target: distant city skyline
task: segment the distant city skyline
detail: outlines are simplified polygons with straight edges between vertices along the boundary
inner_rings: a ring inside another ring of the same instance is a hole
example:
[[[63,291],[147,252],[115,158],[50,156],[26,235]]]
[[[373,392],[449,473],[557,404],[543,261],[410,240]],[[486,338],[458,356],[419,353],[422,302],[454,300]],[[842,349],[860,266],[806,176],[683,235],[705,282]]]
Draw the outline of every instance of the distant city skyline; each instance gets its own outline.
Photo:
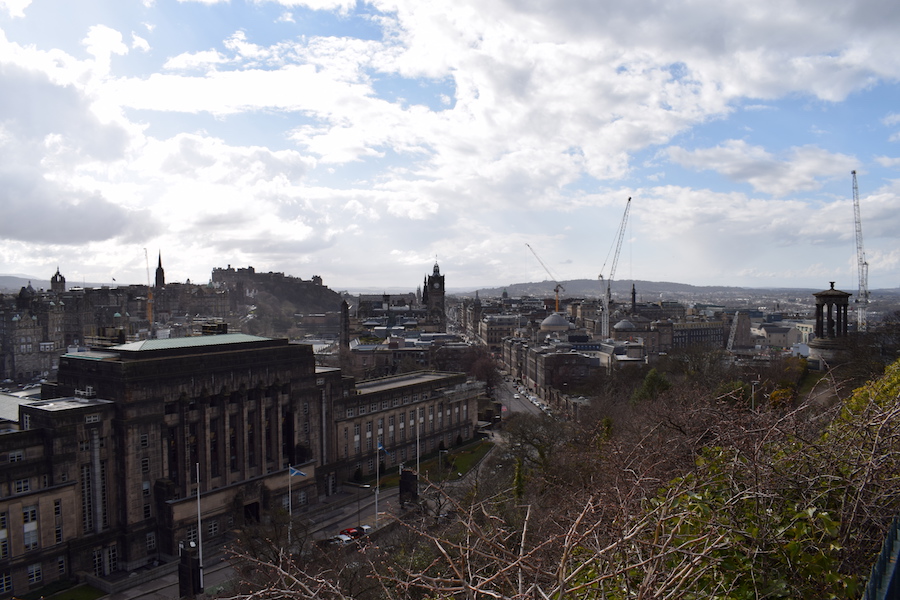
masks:
[[[857,170],[870,289],[900,287],[900,62],[893,47],[900,27],[900,5],[879,0],[782,3],[678,2],[554,3],[309,0],[198,0],[129,2],[42,0],[0,0],[0,87],[17,92],[0,98],[0,273],[51,276],[58,266],[69,281],[145,283],[161,252],[168,282],[207,282],[213,267],[248,266],[307,279],[319,274],[330,289],[415,289],[438,261],[450,291],[545,280],[548,275],[526,246],[527,242],[559,280],[596,279],[609,253],[628,197],[634,197],[616,278],[755,288],[789,287],[858,289],[850,171]]]

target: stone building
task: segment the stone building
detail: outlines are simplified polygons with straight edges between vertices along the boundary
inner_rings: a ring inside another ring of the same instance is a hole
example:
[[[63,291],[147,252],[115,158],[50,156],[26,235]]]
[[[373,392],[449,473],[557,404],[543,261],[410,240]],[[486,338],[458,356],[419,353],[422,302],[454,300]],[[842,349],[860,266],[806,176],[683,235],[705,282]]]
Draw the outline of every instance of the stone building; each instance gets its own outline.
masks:
[[[80,571],[102,578],[150,564],[173,561],[182,545],[202,538],[205,546],[224,543],[228,530],[290,504],[295,515],[312,511],[326,497],[341,492],[344,483],[359,472],[363,477],[372,474],[378,441],[391,453],[382,455],[386,467],[474,437],[480,384],[468,382],[462,373],[421,372],[359,383],[337,368],[317,367],[310,345],[239,334],[151,340],[63,355],[56,382],[43,384],[41,401],[21,400],[19,419],[0,434],[0,593],[22,594]],[[288,479],[289,467],[298,468],[304,475]],[[198,492],[202,522],[197,520]]]
[[[318,381],[311,347],[239,334],[136,342],[97,351],[68,354],[61,358],[57,384],[45,386],[44,395],[83,396],[109,401],[108,425],[116,424],[109,443],[120,450],[100,462],[108,477],[99,484],[112,507],[107,525],[107,543],[115,545],[120,568],[130,569],[177,554],[179,542],[196,540],[196,496],[198,488],[208,509],[204,513],[204,538],[216,543],[236,523],[259,516],[287,487],[285,471],[289,465],[303,465],[308,477],[293,486],[299,508],[317,500],[317,461],[322,455],[322,410],[327,398],[324,376]],[[96,470],[96,459],[76,455],[69,468],[84,487],[82,468],[87,464]],[[342,394],[340,383],[328,387],[329,393]]]
[[[368,477],[376,474],[376,460],[380,457],[383,464],[382,470],[405,463],[408,467],[414,464],[417,456],[427,454],[441,448],[451,448],[460,440],[467,441],[474,437],[477,414],[477,399],[483,388],[483,384],[468,381],[464,374],[424,371],[358,383],[351,394],[337,401],[334,408],[335,435],[330,455],[334,456],[337,474],[346,481],[356,476]],[[387,452],[378,452],[379,445]]]

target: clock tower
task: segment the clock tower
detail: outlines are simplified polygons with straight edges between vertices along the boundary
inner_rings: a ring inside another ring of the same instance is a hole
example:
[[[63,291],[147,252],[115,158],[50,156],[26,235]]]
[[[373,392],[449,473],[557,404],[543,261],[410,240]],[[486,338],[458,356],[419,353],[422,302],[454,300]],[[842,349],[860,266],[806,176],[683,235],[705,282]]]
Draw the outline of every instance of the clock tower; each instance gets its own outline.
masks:
[[[436,261],[433,269],[433,273],[425,278],[425,284],[422,296],[422,300],[425,305],[426,311],[426,324],[430,327],[434,327],[436,331],[446,331],[445,296],[445,276],[440,274],[439,266]]]

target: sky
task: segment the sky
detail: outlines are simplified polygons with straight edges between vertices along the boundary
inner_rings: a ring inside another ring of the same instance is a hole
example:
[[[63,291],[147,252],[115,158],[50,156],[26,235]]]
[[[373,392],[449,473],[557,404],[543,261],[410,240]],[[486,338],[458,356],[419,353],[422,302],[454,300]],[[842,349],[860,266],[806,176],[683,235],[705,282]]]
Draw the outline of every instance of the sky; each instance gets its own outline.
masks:
[[[535,281],[609,277],[706,285],[827,288],[856,292],[859,283],[851,172],[856,169],[869,289],[900,287],[900,18],[896,0],[631,0],[625,3],[596,0],[229,0],[0,0],[0,274],[50,277],[58,268],[69,281],[145,283],[161,252],[167,280],[206,283],[213,267],[252,267],[308,279],[319,274],[330,289],[417,288],[437,260],[449,290]],[[629,196],[631,201],[617,268],[612,274],[613,250]]]

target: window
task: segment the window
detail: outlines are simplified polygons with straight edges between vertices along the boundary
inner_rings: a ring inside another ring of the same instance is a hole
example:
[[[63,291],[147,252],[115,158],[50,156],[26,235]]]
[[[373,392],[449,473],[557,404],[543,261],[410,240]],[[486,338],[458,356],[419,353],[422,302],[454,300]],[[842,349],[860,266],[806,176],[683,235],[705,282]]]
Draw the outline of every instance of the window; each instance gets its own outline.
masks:
[[[24,450],[14,450],[9,452],[8,457],[8,462],[21,462],[24,458]]]
[[[61,509],[61,500],[56,499],[58,500],[54,500],[54,516],[57,517],[61,517],[62,512]]]
[[[303,413],[304,415],[308,415],[309,413],[309,403],[305,403],[307,402],[303,403]]]
[[[0,559],[4,559],[9,558],[9,546],[8,539],[4,537],[4,538],[0,539]]]
[[[145,481],[143,482],[142,483],[142,494],[145,498],[150,496],[150,491],[151,487],[149,481]]]
[[[150,504],[144,504],[143,507],[143,517],[144,519],[148,519],[152,517],[151,506]]]
[[[36,584],[42,582],[42,572],[40,563],[36,563],[28,566],[28,578],[29,584]]]
[[[369,406],[369,411],[372,412],[376,412],[378,409],[378,404],[373,402]]]
[[[23,523],[31,523],[37,521],[37,505],[33,506],[23,507]]]
[[[96,423],[100,421],[100,416],[97,414],[93,414],[89,415],[85,415],[85,423],[89,424],[92,423]]]
[[[7,572],[0,574],[0,593],[8,593],[12,592],[12,584],[11,577],[10,573]]]
[[[209,536],[215,536],[219,534],[219,523],[218,519],[213,519],[209,521],[207,529]]]
[[[148,448],[149,446],[149,435],[147,434],[141,434],[139,440],[140,449],[141,448]]]
[[[0,530],[4,530],[7,529],[8,518],[6,512],[0,512]]]
[[[150,469],[150,459],[146,457],[141,459],[141,472],[147,474],[145,473],[149,473]]]
[[[63,535],[62,526],[58,524],[55,528],[55,544],[59,544],[63,542]]]
[[[38,532],[35,528],[34,530],[26,531],[24,533],[24,549],[27,551],[39,548],[38,539]]]
[[[198,539],[198,534],[197,525],[193,524],[188,527],[187,534],[187,542],[192,543],[197,543]]]
[[[64,576],[66,573],[66,560],[65,556],[57,556],[57,562],[58,574]]]
[[[30,491],[30,480],[28,479],[15,480],[14,485],[15,493],[22,493]]]
[[[387,400],[385,400],[381,402],[381,409],[383,410],[387,409],[389,405]]]
[[[306,505],[308,502],[308,496],[306,491],[300,491],[298,495],[298,500],[300,505]]]
[[[146,547],[148,551],[152,552],[156,550],[156,537],[155,532],[150,532],[146,534]]]
[[[80,440],[79,443],[79,451],[88,451],[90,447],[90,445],[89,440]]]
[[[346,410],[346,416],[347,418],[351,418],[355,416],[355,409],[352,407],[348,407]]]

